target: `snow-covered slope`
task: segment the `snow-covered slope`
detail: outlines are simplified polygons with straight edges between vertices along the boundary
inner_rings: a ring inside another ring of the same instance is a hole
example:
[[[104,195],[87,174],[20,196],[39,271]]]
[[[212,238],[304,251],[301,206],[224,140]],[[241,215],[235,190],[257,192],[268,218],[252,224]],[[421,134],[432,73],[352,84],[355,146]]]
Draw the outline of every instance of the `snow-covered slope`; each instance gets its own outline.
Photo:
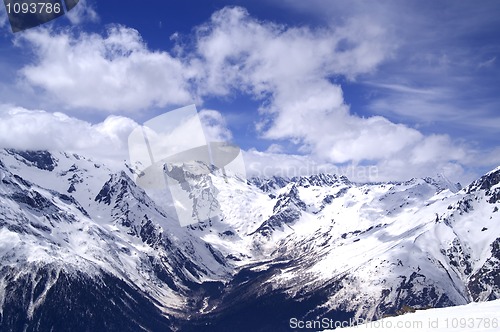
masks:
[[[476,303],[476,302],[461,306],[424,310],[420,310],[395,317],[386,318],[376,321],[340,329],[340,331],[360,331],[358,330],[376,331],[403,330],[409,332],[422,332],[439,331],[462,332],[470,331],[487,332],[500,330],[500,300],[493,300],[495,301]],[[343,323],[347,326],[350,322],[331,322],[326,320],[317,324],[324,323],[324,326],[337,324],[339,327]]]
[[[55,292],[62,282],[80,289],[82,282],[89,289],[105,289],[104,294],[117,292],[113,286],[126,293],[115,297],[132,301],[118,306],[118,299],[109,305],[119,318],[126,313],[127,319],[136,321],[137,325],[128,325],[125,330],[134,330],[140,325],[167,328],[169,316],[190,307],[193,285],[215,280],[222,281],[230,276],[231,269],[221,258],[220,254],[207,243],[182,229],[177,221],[166,215],[130,178],[125,172],[112,173],[106,168],[80,156],[65,154],[6,151],[2,153],[0,196],[0,258],[2,265],[0,272],[0,305],[4,310],[0,315],[0,326],[15,330],[16,324],[32,320],[34,324],[52,324],[42,321],[46,303],[56,303],[62,294]],[[93,310],[84,309],[81,315],[93,316],[104,309],[102,302],[88,303]],[[143,302],[151,307],[142,317],[134,317],[133,309]],[[5,313],[20,297],[22,302],[16,316]]]
[[[500,216],[498,212],[498,170],[485,175],[484,179],[456,193],[456,188],[445,188],[427,179],[414,179],[404,183],[391,184],[355,185],[342,180],[328,186],[316,185],[297,185],[297,180],[277,191],[278,205],[286,195],[286,203],[280,205],[281,211],[291,211],[282,228],[274,227],[272,232],[266,231],[266,236],[280,239],[272,256],[276,260],[293,262],[293,267],[282,270],[267,281],[272,287],[286,289],[290,297],[326,286],[334,290],[328,296],[328,300],[321,305],[323,310],[346,310],[354,313],[356,317],[380,318],[383,314],[393,313],[403,306],[422,307],[436,307],[468,303],[473,300],[491,300],[499,297],[499,282],[493,277],[498,271],[498,248],[500,233]],[[484,183],[491,183],[487,189]]]
[[[289,179],[253,180],[268,197],[258,196],[265,203],[258,216],[251,219],[257,226],[238,235],[239,248],[250,248],[250,255],[233,280],[226,288],[227,295],[214,302],[211,320],[220,315],[222,321],[228,319],[225,310],[239,316],[242,311],[231,312],[231,301],[249,301],[250,296],[266,304],[269,294],[282,302],[293,304],[271,306],[268,310],[286,308],[289,314],[273,316],[279,323],[273,327],[286,326],[286,316],[293,312],[290,307],[300,307],[301,318],[333,315],[360,318],[378,319],[387,314],[395,314],[403,307],[419,308],[442,307],[499,298],[498,262],[500,230],[497,169],[464,189],[448,182],[429,179],[413,179],[404,183],[354,184],[344,178],[324,175]],[[225,214],[223,222],[229,225],[236,224],[242,215]],[[223,205],[237,206],[243,196],[246,200],[252,197],[246,194],[231,200],[229,196]],[[208,239],[217,247],[224,245],[223,237]],[[255,308],[250,305],[244,309],[255,312]]]
[[[214,173],[188,177],[191,198],[212,193],[220,216],[208,220],[200,215],[200,222],[186,227],[180,226],[166,192],[144,191],[134,183],[132,169],[125,164],[122,170],[114,170],[83,156],[58,152],[1,150],[0,158],[0,327],[7,329],[22,326],[58,327],[57,315],[43,314],[63,310],[56,304],[62,300],[73,314],[76,330],[82,329],[81,318],[100,317],[95,322],[108,323],[102,312],[108,312],[113,321],[135,320],[133,325],[110,324],[110,330],[155,330],[176,329],[204,331],[245,330],[285,329],[290,318],[307,319],[314,317],[377,319],[397,313],[403,308],[443,307],[500,298],[500,167],[463,188],[440,176],[397,183],[356,184],[341,176],[322,174],[304,177],[245,180],[230,174]],[[94,295],[82,295],[82,288]]]

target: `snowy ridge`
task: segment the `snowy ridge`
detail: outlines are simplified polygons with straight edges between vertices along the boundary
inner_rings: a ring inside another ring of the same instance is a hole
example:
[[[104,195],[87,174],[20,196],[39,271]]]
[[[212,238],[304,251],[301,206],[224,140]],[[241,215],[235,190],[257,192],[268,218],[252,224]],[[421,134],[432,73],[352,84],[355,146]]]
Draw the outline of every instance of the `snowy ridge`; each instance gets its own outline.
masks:
[[[125,165],[122,170],[112,170],[96,161],[74,154],[42,151],[34,152],[3,150],[0,154],[0,288],[0,326],[7,326],[5,310],[18,303],[14,321],[23,324],[30,322],[55,327],[57,323],[44,321],[42,313],[62,294],[58,289],[72,289],[69,298],[78,296],[81,287],[91,290],[96,297],[82,301],[94,301],[111,296],[121,309],[112,311],[120,321],[131,319],[131,308],[139,304],[144,308],[136,319],[153,330],[162,327],[212,331],[235,328],[250,311],[266,317],[268,311],[279,310],[281,314],[270,315],[265,322],[267,328],[281,329],[295,309],[301,318],[336,316],[373,319],[398,313],[403,307],[415,308],[444,307],[500,298],[500,211],[500,167],[490,172],[463,189],[440,176],[397,183],[356,184],[341,176],[322,174],[304,177],[243,180],[237,176],[216,172],[200,176],[182,175],[189,178],[190,194],[193,198],[213,192],[219,217],[207,219],[200,214],[199,223],[181,228],[166,192],[146,192],[133,182],[131,168]],[[248,320],[248,330],[259,328],[256,321]],[[23,305],[14,301],[20,296],[26,299]]]

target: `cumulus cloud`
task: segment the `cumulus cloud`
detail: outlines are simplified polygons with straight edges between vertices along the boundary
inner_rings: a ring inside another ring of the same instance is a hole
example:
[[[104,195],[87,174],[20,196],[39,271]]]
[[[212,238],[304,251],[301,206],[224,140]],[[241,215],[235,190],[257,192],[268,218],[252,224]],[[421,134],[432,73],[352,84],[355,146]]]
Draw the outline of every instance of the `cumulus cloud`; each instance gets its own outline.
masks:
[[[139,125],[127,117],[111,115],[101,122],[93,124],[58,112],[54,113],[38,110],[29,110],[8,105],[0,105],[0,148],[10,148],[34,150],[44,149],[73,152],[92,157],[107,163],[112,167],[120,167],[129,157],[128,136]],[[322,173],[342,174],[355,181],[372,181],[405,180],[412,176],[428,176],[440,172],[454,180],[468,181],[473,178],[461,165],[449,159],[463,158],[466,150],[462,149],[460,153],[450,156],[449,151],[453,149],[452,143],[447,136],[437,135],[422,138],[421,144],[417,144],[414,149],[407,151],[396,158],[387,158],[374,164],[362,164],[350,163],[338,164],[308,155],[297,155],[284,153],[281,146],[273,145],[265,152],[252,149],[243,152],[246,170],[249,176],[260,176],[267,177],[275,175],[289,177]],[[223,114],[214,110],[203,110],[199,113],[205,136],[208,141],[229,141],[233,135],[226,126]],[[477,152],[469,155],[466,164],[483,166],[492,160],[477,161]],[[180,142],[189,141],[193,134],[189,131],[181,130],[182,135],[175,139]]]
[[[335,28],[312,29],[307,27],[290,27],[259,21],[253,18],[242,8],[225,8],[213,14],[209,22],[197,28],[197,37],[196,48],[199,58],[199,64],[206,72],[201,85],[202,93],[225,94],[233,88],[241,89],[246,88],[257,96],[266,95],[287,81],[298,81],[306,82],[311,79],[327,78],[333,75],[343,75],[352,78],[361,73],[370,72],[387,57],[394,47],[387,39],[383,29],[366,18],[354,18],[342,26]]]
[[[0,105],[0,148],[11,148],[25,150],[49,150],[73,152],[99,159],[109,163],[113,166],[118,166],[125,160],[129,159],[129,134],[140,125],[128,117],[111,115],[101,122],[94,124],[58,112],[52,113],[40,110],[31,110],[10,105]],[[202,131],[196,134],[200,135],[199,145],[205,144],[205,137],[209,142],[226,141],[231,141],[232,133],[227,129],[224,118],[221,113],[215,110],[202,110],[198,113],[202,128],[195,127]],[[164,141],[171,145],[180,145],[184,143],[193,142],[193,137],[196,133],[190,130],[189,124],[183,124]]]
[[[448,136],[427,136],[403,124],[396,124],[381,116],[374,116],[365,118],[353,115],[344,100],[341,86],[332,82],[331,77],[341,75],[350,79],[374,71],[395,49],[383,28],[366,17],[356,17],[337,27],[312,30],[306,27],[294,28],[259,21],[251,17],[242,8],[226,8],[214,14],[209,23],[198,28],[197,52],[206,71],[203,93],[228,94],[235,89],[246,92],[263,101],[260,111],[263,118],[258,127],[263,138],[279,141],[284,140],[296,143],[300,151],[320,162],[337,164],[371,162],[374,166],[391,160],[399,160],[419,166],[464,160],[466,154],[463,147],[456,147]],[[275,154],[267,154],[270,159],[277,158]]]
[[[117,25],[109,27],[105,36],[96,34],[82,33],[77,36],[68,32],[53,33],[47,29],[28,30],[20,39],[30,44],[37,58],[34,64],[24,67],[21,72],[27,83],[43,89],[67,108],[77,108],[96,109],[111,112],[131,112],[151,107],[162,107],[167,105],[192,103],[193,100],[188,87],[189,72],[185,71],[182,62],[166,52],[154,52],[149,50],[136,30]]]
[[[289,178],[296,176],[303,176],[325,172],[326,173],[339,174],[339,168],[332,164],[318,162],[308,156],[288,154],[277,152],[264,152],[254,149],[250,149],[243,153],[247,175],[250,177],[260,177],[264,178],[274,176],[288,177]]]
[[[87,0],[79,0],[78,5],[68,12],[67,12],[66,16],[72,24],[77,25],[87,21],[94,22],[98,21],[99,17],[93,6],[89,4]]]
[[[113,163],[122,162],[128,157],[127,140],[128,134],[138,125],[132,120],[125,117],[111,115],[102,122],[94,124],[68,116],[60,112],[52,113],[40,110],[29,110],[19,107],[15,107],[8,105],[0,105],[0,148],[10,148],[32,150],[55,150],[79,153],[83,155],[95,157]]]
[[[393,46],[388,43],[383,29],[366,18],[356,18],[348,21],[345,25],[332,29],[328,28],[313,30],[307,27],[291,28],[253,19],[243,8],[226,8],[212,15],[210,22],[198,28],[197,52],[206,71],[206,81],[202,86],[202,93],[227,94],[234,89],[243,90],[265,101],[260,110],[264,118],[260,125],[262,137],[275,140],[290,139],[298,143],[303,151],[325,157],[332,162],[344,162],[353,160],[378,159],[397,152],[422,136],[414,130],[401,125],[396,125],[380,117],[364,119],[351,115],[344,101],[341,87],[331,82],[330,77],[340,74],[352,79],[361,74],[371,72],[390,55]]]
[[[206,109],[203,109],[198,113],[202,124],[205,136],[208,142],[228,142],[232,140],[232,133],[228,128],[224,117],[219,111]]]
[[[387,39],[383,29],[366,18],[356,18],[337,28],[311,29],[307,27],[290,27],[259,21],[253,18],[241,7],[223,9],[214,13],[207,23],[196,28],[194,45],[177,45],[175,55],[165,51],[150,51],[136,30],[122,26],[110,26],[105,35],[75,32],[71,30],[55,32],[48,29],[30,30],[20,38],[30,46],[35,56],[35,61],[20,72],[27,83],[43,89],[68,108],[94,108],[112,112],[137,110],[153,106],[188,103],[193,100],[201,101],[204,96],[225,95],[237,90],[264,97],[271,93],[284,81],[297,81],[306,82],[311,79],[327,78],[333,75],[344,75],[352,79],[359,74],[375,70],[376,66],[387,57],[393,47]],[[76,8],[92,9],[79,4]]]
[[[267,148],[265,152],[270,153],[276,153],[274,154],[284,153],[285,150],[284,150],[283,146],[279,144],[273,143]]]

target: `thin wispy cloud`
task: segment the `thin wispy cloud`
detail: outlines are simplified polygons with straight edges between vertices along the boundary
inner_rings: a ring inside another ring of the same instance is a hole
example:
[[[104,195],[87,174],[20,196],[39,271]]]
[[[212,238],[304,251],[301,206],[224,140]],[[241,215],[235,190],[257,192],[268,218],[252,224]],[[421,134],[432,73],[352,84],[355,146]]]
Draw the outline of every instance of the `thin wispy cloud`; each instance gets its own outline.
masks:
[[[440,89],[425,88],[425,89],[413,87],[401,84],[380,83],[370,82],[365,82],[363,83],[372,86],[381,88],[392,91],[405,93],[425,95],[436,96],[442,93],[438,90]]]
[[[0,28],[2,28],[6,26],[8,22],[8,19],[7,14],[5,10],[5,7],[0,6]]]
[[[465,114],[479,110],[483,119],[496,114],[499,107],[487,98],[495,95],[498,82],[494,77],[499,77],[500,70],[495,60],[500,51],[497,8],[495,1],[484,1],[479,5],[473,1],[443,1],[424,4],[420,1],[373,1],[369,3],[362,1],[332,1],[314,0],[306,3],[287,1],[288,8],[306,12],[334,25],[346,17],[361,17],[369,15],[371,19],[387,31],[396,48],[391,58],[374,73],[358,79],[364,84],[369,84],[382,89],[380,93],[373,93],[367,102],[365,110],[376,114],[384,114],[392,119],[405,120],[413,123],[435,121],[447,122],[456,121],[455,126],[463,119]],[[463,127],[468,126],[467,122],[462,122]]]
[[[485,61],[478,64],[478,68],[487,68],[493,66],[497,58],[495,55],[494,57],[490,58],[490,59]]]

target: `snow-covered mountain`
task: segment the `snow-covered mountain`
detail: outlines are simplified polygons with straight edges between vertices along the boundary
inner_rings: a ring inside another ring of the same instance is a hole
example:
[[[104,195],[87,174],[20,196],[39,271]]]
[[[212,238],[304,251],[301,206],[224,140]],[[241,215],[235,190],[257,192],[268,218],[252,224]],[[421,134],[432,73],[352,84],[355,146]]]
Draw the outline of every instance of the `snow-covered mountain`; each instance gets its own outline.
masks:
[[[225,264],[217,250],[204,241],[186,231],[173,219],[167,215],[136,185],[124,171],[114,173],[100,165],[80,156],[61,153],[4,151],[0,168],[0,253],[2,264],[0,275],[1,330],[36,329],[48,329],[53,326],[57,329],[123,329],[132,331],[170,329],[171,315],[191,307],[190,295],[201,282],[227,280],[232,270]]]
[[[289,330],[289,318],[305,319],[327,317],[338,319],[360,318],[375,319],[399,313],[403,308],[444,307],[500,298],[500,166],[464,188],[440,176],[397,183],[357,184],[342,176],[324,174],[292,178],[255,178],[247,181],[238,177],[214,172],[190,178],[188,191],[196,203],[198,195],[214,193],[219,216],[182,228],[166,192],[145,191],[134,183],[132,166],[114,170],[83,156],[61,152],[0,150],[0,330],[147,330],[160,331],[180,329],[184,331]]]

